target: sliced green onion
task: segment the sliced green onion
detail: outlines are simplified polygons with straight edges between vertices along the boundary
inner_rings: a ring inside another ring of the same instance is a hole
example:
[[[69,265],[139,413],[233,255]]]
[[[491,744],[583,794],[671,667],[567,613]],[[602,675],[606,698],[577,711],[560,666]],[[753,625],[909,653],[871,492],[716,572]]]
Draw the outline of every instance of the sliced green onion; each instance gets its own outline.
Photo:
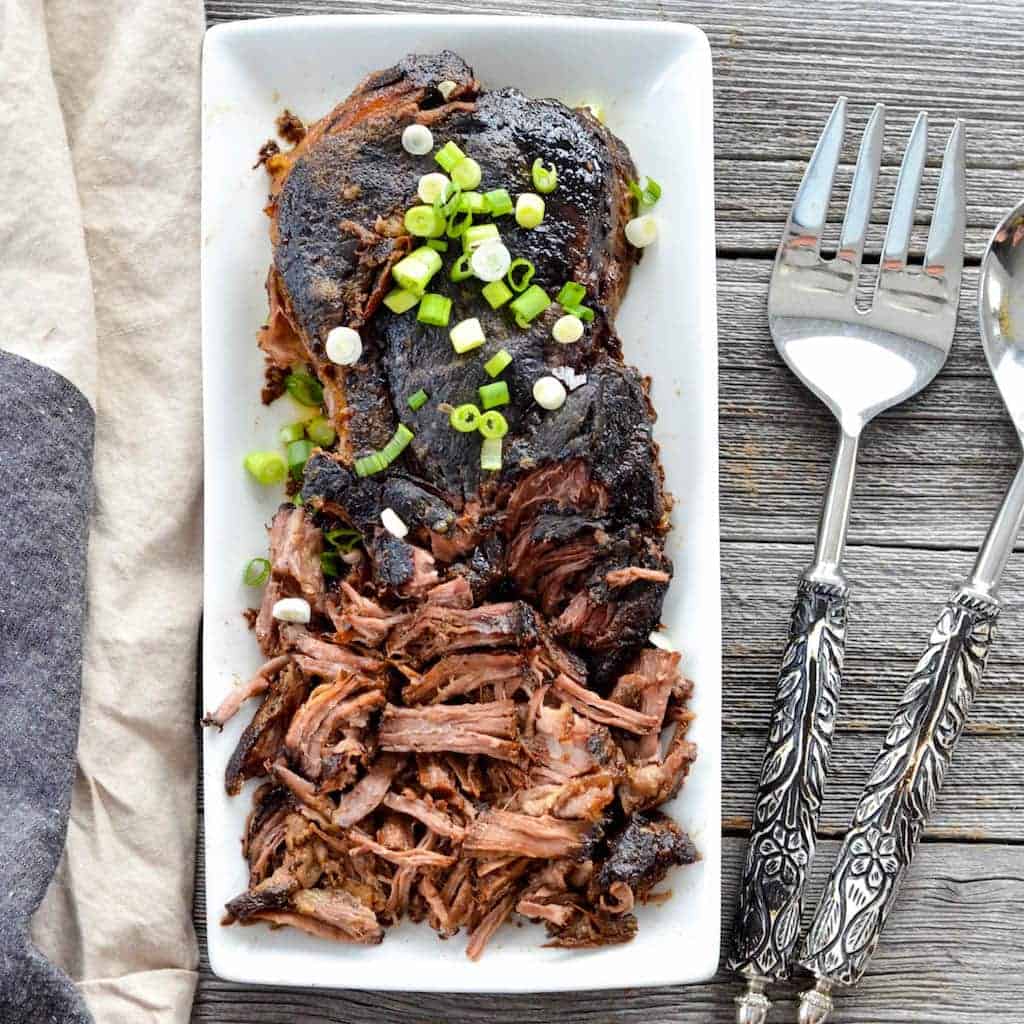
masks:
[[[520,226],[526,229],[534,229],[542,222],[545,211],[545,202],[539,195],[532,193],[523,193],[518,197],[515,209],[515,219]]]
[[[447,176],[438,172],[424,174],[418,181],[417,196],[425,203],[433,205],[439,198],[443,200],[452,185]]]
[[[542,377],[536,381],[533,387],[533,396],[538,405],[547,410],[552,411],[556,410],[564,404],[566,399],[566,387],[556,378],[550,375]]]
[[[481,469],[488,471],[499,471],[502,467],[502,441],[500,437],[484,438],[481,447]]]
[[[469,318],[458,323],[450,330],[450,337],[453,347],[458,354],[464,354],[483,345],[486,339],[482,327],[478,318]]]
[[[471,251],[489,241],[500,239],[499,231],[496,225],[490,223],[468,227],[463,236],[464,251]]]
[[[555,341],[561,344],[572,344],[577,342],[582,338],[584,331],[584,325],[580,318],[572,314],[565,314],[556,321],[552,328],[552,336]]]
[[[382,471],[387,468],[388,463],[379,452],[365,457],[357,458],[354,463],[354,468],[357,476],[363,477],[375,474]]]
[[[480,422],[480,411],[477,406],[467,403],[454,408],[450,414],[450,424],[457,431],[463,433],[469,433],[477,430]]]
[[[524,329],[538,316],[551,305],[551,300],[544,290],[536,285],[532,285],[510,304],[510,308],[515,315],[516,323]]]
[[[481,386],[478,390],[482,409],[489,410],[508,404],[510,400],[508,386],[505,381],[496,381]]]
[[[452,213],[447,222],[446,233],[449,238],[457,238],[465,234],[467,230],[471,229],[473,221],[472,211],[468,210],[460,210]]]
[[[470,252],[463,252],[452,265],[449,271],[449,278],[454,282],[458,282],[470,278],[473,274],[470,264],[471,256]]]
[[[330,420],[325,417],[317,417],[309,422],[306,427],[306,435],[313,443],[323,448],[327,448],[333,444],[336,438],[336,432]]]
[[[363,477],[383,471],[398,457],[413,438],[414,434],[405,425],[400,423],[391,439],[383,449],[370,455],[356,459],[354,466],[357,476]]]
[[[643,248],[651,244],[656,240],[658,233],[658,223],[653,216],[645,214],[632,219],[626,223],[624,232],[627,241],[634,247]]]
[[[406,312],[417,304],[419,300],[418,296],[411,291],[399,288],[390,291],[383,299],[383,304],[395,314],[400,314]]]
[[[593,321],[595,317],[594,311],[587,307],[581,305],[579,306],[562,306],[566,313],[577,317],[584,322],[589,323]]]
[[[453,168],[461,161],[465,159],[465,155],[461,149],[453,142],[449,140],[435,155],[435,160],[445,171],[450,173]]]
[[[508,249],[500,240],[491,238],[471,251],[470,266],[473,274],[482,281],[490,283],[501,282],[511,265],[511,256]]]
[[[510,288],[502,281],[495,281],[486,285],[482,290],[482,294],[492,309],[498,309],[510,300],[514,294]]]
[[[461,197],[462,193],[461,189],[453,184],[449,183],[449,187],[447,191],[436,199],[433,204],[435,210],[447,218],[462,208]]]
[[[488,192],[483,195],[490,213],[492,217],[498,217],[506,215],[512,212],[514,208],[509,192],[505,188],[500,188]]]
[[[662,194],[662,189],[659,183],[650,177],[643,177],[640,182],[628,181],[628,187],[630,192],[640,205],[648,207],[656,205]]]
[[[305,465],[313,451],[314,443],[308,440],[299,440],[288,444],[286,450],[288,467],[293,479],[300,479]]]
[[[431,238],[426,243],[427,246],[437,252],[447,252],[449,243],[441,239]]]
[[[502,414],[493,409],[483,413],[480,418],[478,429],[485,439],[500,438],[506,435],[508,431],[508,422]]]
[[[509,272],[505,274],[505,278],[513,292],[521,292],[534,278],[537,268],[527,259],[520,257],[509,264]]]
[[[297,492],[292,498],[292,504],[297,507],[302,507],[304,504],[304,500],[303,496],[301,492]]]
[[[489,213],[489,208],[485,196],[477,191],[466,191],[461,194],[459,205],[459,209],[468,209],[475,215],[485,215]]]
[[[417,297],[422,297],[426,287],[430,280],[442,266],[440,254],[425,245],[416,249],[392,268],[392,277],[401,288],[413,293]]]
[[[346,527],[340,527],[324,532],[324,538],[331,547],[343,553],[349,553],[362,539],[361,534],[356,530]]]
[[[269,451],[252,451],[246,455],[243,464],[247,471],[260,483],[264,485],[280,484],[287,477],[288,466],[283,456],[277,452]]]
[[[456,163],[453,167],[448,169],[453,182],[465,191],[475,189],[480,184],[482,177],[480,165],[473,158],[466,157]]]
[[[310,407],[319,407],[323,401],[323,389],[319,382],[313,377],[306,373],[293,373],[288,374],[285,381],[286,389],[293,399],[300,404]]]
[[[407,404],[412,411],[418,411],[428,400],[428,395],[422,388],[407,398]]]
[[[579,305],[586,296],[586,288],[582,285],[576,282],[566,282],[562,287],[558,293],[555,301],[564,307],[569,307]]]
[[[339,555],[332,552],[323,552],[320,556],[320,564],[323,575],[327,577],[337,577],[341,575],[343,563]]]
[[[421,301],[417,315],[417,321],[423,323],[439,327],[447,326],[450,316],[452,302],[449,298],[438,294],[430,293],[425,295]]]
[[[270,577],[271,566],[270,562],[264,558],[253,558],[246,565],[243,572],[243,581],[247,586],[254,587],[262,585]]]
[[[507,282],[514,292],[521,292],[525,290],[534,276],[535,268],[531,261],[524,258],[518,258],[513,260],[506,275]]]
[[[502,348],[483,365],[486,372],[490,377],[494,378],[501,374],[512,362],[512,356],[506,349]]]
[[[406,229],[410,234],[419,237],[432,238],[442,235],[446,226],[444,217],[435,211],[433,206],[420,205],[410,208],[405,214],[403,223]]]
[[[305,424],[298,422],[281,427],[279,434],[279,438],[282,444],[286,445],[292,441],[299,440],[305,436]]]
[[[542,159],[538,158],[533,163],[531,173],[534,186],[539,193],[546,194],[553,192],[556,188],[558,183],[557,170],[553,164],[545,165]]]
[[[430,152],[433,147],[433,136],[429,128],[420,124],[409,124],[402,133],[402,145],[405,151],[413,155],[422,156]]]

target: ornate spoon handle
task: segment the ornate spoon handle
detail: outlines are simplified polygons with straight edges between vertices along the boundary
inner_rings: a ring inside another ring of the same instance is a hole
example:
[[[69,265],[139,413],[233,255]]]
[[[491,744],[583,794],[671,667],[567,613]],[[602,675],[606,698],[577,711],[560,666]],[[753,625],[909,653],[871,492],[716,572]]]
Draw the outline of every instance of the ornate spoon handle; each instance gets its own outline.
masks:
[[[831,985],[854,985],[865,971],[914,856],[923,827],[931,814],[983,673],[999,609],[996,599],[965,586],[946,604],[895,714],[800,952],[799,963],[819,977],[818,987],[803,995],[800,1019],[805,1024],[821,1024],[831,1010]]]
[[[799,936],[803,890],[815,847],[815,833],[822,799],[840,691],[847,616],[847,588],[843,585],[802,577],[791,617],[788,642],[782,662],[757,797],[728,966],[748,978],[752,990],[739,1000],[741,1020],[755,1022],[766,1018],[768,1004],[762,988],[767,981],[787,978]]]

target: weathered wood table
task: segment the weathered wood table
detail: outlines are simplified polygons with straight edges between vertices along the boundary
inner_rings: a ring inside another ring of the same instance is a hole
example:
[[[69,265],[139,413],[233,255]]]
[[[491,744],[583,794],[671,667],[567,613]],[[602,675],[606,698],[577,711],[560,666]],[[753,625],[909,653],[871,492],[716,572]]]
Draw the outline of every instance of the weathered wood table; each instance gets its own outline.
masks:
[[[785,370],[768,339],[764,310],[771,259],[804,164],[836,95],[848,94],[855,129],[879,99],[888,105],[887,145],[873,243],[877,253],[901,149],[917,110],[928,109],[934,130],[922,199],[932,203],[943,141],[956,115],[968,126],[968,260],[958,333],[948,365],[929,389],[867,429],[849,539],[848,569],[852,594],[846,680],[816,880],[822,882],[897,697],[945,597],[969,565],[1017,460],[1014,436],[988,374],[975,328],[977,266],[988,232],[1024,190],[1024,36],[1015,2],[819,2],[742,0],[515,0],[511,3],[312,0],[207,0],[209,22],[281,14],[437,11],[576,15],[690,21],[706,30],[714,53],[715,86],[724,645],[724,916],[726,937],[794,577],[809,560],[818,505],[824,490],[834,429],[827,414]],[[1006,576],[1001,631],[984,685],[915,867],[869,973],[856,992],[841,999],[837,1020],[848,1022],[1024,1022],[1019,992],[1024,956],[1017,923],[1024,908],[1024,712],[1024,557],[1017,555]],[[217,981],[204,962],[194,1019],[201,1022],[380,1024],[423,1022],[732,1022],[735,984],[722,975],[703,987],[535,997],[414,995],[245,988]],[[850,137],[840,184],[849,182],[856,143]],[[796,1021],[792,1003],[778,1005],[772,1019]],[[567,60],[588,60],[585,35]],[[203,930],[201,877],[197,889],[197,924]],[[920,252],[927,228],[920,225],[914,243]]]

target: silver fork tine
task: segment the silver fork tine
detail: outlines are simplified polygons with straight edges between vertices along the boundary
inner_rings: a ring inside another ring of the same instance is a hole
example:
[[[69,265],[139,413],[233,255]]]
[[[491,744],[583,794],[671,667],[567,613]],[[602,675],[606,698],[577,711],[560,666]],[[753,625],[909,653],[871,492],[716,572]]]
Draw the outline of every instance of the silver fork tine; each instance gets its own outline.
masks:
[[[790,213],[786,231],[786,247],[817,252],[820,248],[821,235],[826,221],[834,174],[840,157],[846,121],[846,97],[840,97],[835,104],[805,172]]]
[[[884,243],[881,264],[882,271],[903,269],[906,264],[918,194],[927,151],[927,116],[925,112],[920,112],[912,131],[900,170]]]
[[[880,103],[875,106],[868,123],[861,143],[840,239],[838,257],[858,266],[861,261],[872,208],[875,187],[881,160],[884,129],[884,105]]]
[[[943,277],[959,276],[962,270],[966,215],[965,208],[965,154],[963,122],[957,119],[946,146],[934,210],[928,238],[924,267],[927,274]]]

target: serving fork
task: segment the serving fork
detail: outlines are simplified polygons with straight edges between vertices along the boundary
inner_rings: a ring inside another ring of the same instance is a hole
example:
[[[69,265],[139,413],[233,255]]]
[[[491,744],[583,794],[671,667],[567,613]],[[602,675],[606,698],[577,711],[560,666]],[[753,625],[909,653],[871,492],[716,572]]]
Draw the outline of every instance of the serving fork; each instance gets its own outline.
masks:
[[[821,255],[822,236],[845,130],[847,100],[842,96],[834,107],[805,172],[777,252],[768,299],[770,333],[781,356],[798,378],[831,410],[840,428],[812,564],[801,574],[782,661],[757,796],[728,965],[747,979],[747,991],[737,999],[739,1024],[763,1024],[769,1012],[768,983],[787,978],[799,938],[803,895],[814,847],[840,693],[847,619],[848,587],[841,570],[859,439],[868,421],[926,387],[944,364],[952,343],[960,289],[965,221],[963,128],[957,121],[946,147],[923,267],[907,263],[912,227],[927,150],[927,116],[922,112],[914,124],[899,171],[870,310],[858,308],[857,288],[882,150],[885,108],[875,106],[862,139],[836,255],[830,260]]]

